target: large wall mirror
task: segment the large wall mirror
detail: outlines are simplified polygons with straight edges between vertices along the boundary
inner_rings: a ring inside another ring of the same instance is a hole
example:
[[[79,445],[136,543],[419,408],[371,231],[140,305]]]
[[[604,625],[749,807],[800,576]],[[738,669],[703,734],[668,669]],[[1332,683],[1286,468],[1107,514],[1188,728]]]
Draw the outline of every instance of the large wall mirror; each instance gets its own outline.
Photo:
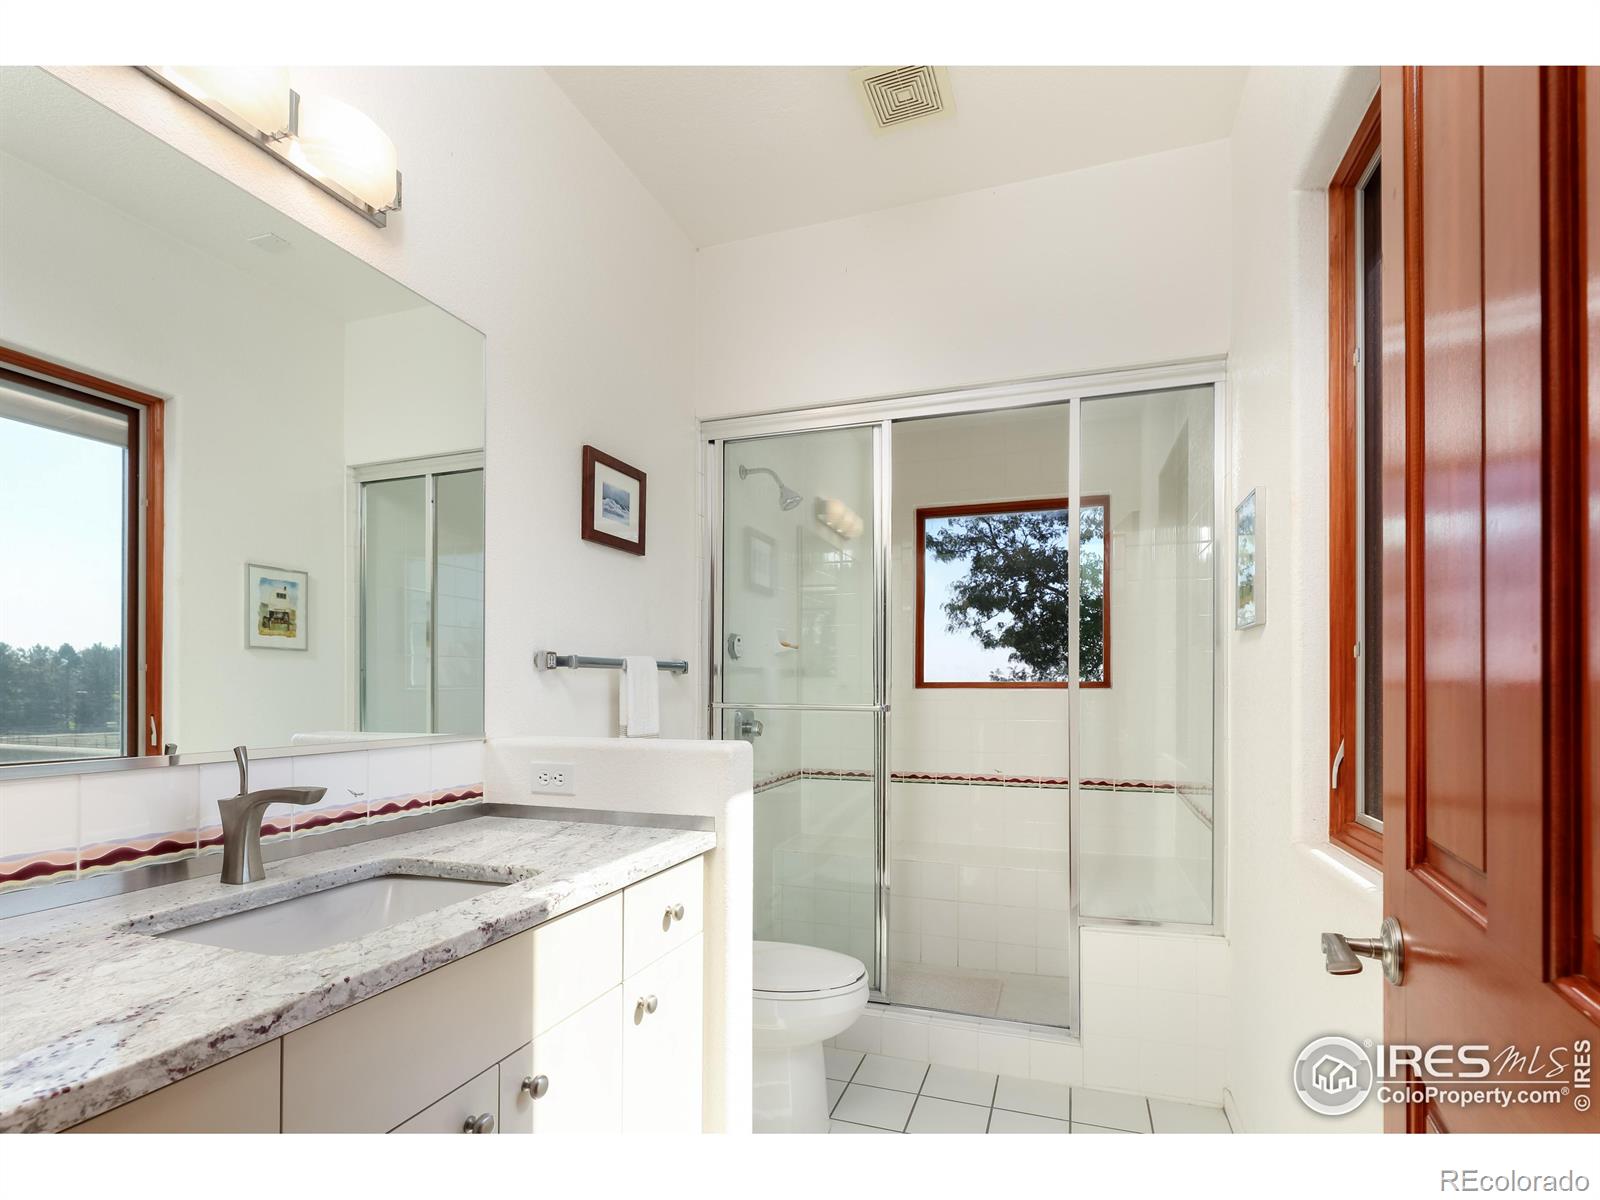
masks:
[[[483,727],[484,423],[483,337],[475,330],[38,68],[0,68],[0,772],[19,773],[50,763],[216,752],[241,742],[253,748],[319,746],[408,737],[480,735]]]

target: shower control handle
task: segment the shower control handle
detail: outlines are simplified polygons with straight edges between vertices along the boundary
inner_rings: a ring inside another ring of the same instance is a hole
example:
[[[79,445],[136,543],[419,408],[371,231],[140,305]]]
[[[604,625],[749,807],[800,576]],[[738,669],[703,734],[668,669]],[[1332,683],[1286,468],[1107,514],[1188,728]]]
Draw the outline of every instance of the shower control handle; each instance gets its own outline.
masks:
[[[754,716],[753,711],[741,709],[735,711],[734,720],[735,736],[740,739],[749,740],[762,736],[764,729],[764,722]]]

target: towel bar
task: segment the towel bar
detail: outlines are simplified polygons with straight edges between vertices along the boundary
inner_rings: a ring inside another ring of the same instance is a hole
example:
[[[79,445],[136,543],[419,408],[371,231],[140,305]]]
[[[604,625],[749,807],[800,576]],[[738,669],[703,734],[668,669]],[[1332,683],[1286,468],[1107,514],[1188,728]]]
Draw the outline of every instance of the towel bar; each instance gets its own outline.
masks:
[[[623,658],[599,657],[576,655],[562,655],[550,650],[535,653],[535,665],[542,669],[572,668],[622,669],[625,664]],[[679,675],[686,674],[689,668],[688,662],[683,660],[663,660],[657,659],[657,669]]]

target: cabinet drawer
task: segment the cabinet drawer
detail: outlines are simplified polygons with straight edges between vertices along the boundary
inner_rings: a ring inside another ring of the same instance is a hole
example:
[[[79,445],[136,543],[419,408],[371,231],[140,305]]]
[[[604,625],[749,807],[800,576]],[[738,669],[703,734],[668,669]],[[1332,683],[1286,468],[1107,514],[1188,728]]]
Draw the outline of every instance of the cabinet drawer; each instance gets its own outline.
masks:
[[[617,1020],[621,988],[615,987],[500,1064],[500,1105],[502,1132],[548,1134],[615,1134],[621,1131],[622,1032]],[[525,1079],[541,1079],[537,1098],[522,1086]]]
[[[704,898],[703,859],[696,858],[643,880],[627,888],[623,897],[623,978],[630,976],[677,947],[685,944],[702,931]],[[680,904],[683,912],[681,919],[674,916]]]
[[[623,1063],[623,1133],[699,1133],[702,1129],[703,1007],[703,938],[699,935],[631,977],[623,985],[618,1013],[622,1029]],[[655,1012],[648,1011],[653,997]]]
[[[280,1126],[279,1101],[280,1041],[271,1041],[66,1130],[71,1133],[278,1133]]]
[[[557,1025],[619,984],[622,978],[623,896],[616,893],[532,929],[532,1035],[536,1037]]]
[[[532,1038],[533,930],[470,955],[283,1037],[283,1128],[285,1132],[385,1132],[487,1069],[493,1075],[495,1064]]]
[[[396,1134],[458,1134],[475,1132],[468,1124],[487,1115],[495,1122],[482,1132],[498,1132],[498,1068],[490,1068],[390,1131]]]

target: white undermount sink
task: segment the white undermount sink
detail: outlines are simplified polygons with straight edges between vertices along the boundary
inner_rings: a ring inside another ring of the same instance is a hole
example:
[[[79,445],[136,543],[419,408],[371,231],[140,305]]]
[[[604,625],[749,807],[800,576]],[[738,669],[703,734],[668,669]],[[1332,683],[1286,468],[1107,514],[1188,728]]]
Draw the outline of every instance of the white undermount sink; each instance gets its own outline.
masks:
[[[393,874],[378,876],[306,894],[158,934],[155,936],[268,955],[297,955],[352,940],[501,887],[506,883]]]

